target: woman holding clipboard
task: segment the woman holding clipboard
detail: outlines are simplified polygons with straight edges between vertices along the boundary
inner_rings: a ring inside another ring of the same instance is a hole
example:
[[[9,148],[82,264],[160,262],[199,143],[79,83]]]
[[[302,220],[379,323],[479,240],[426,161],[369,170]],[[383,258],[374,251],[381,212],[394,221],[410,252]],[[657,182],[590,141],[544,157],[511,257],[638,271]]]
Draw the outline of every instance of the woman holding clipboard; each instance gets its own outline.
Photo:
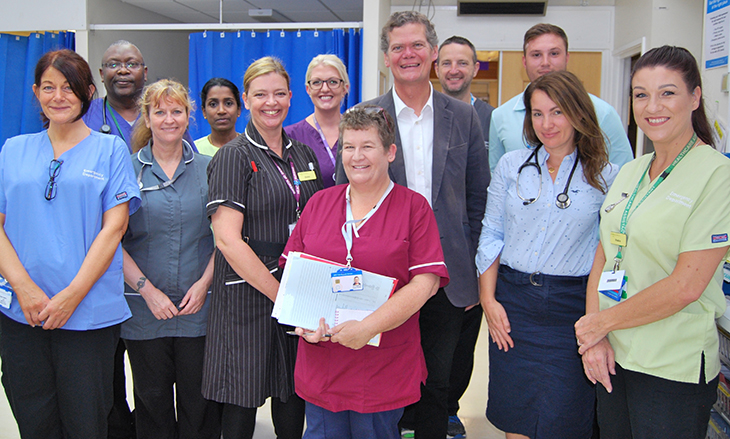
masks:
[[[420,399],[420,386],[427,376],[420,341],[418,310],[448,279],[435,218],[427,201],[420,195],[391,181],[388,172],[389,163],[395,159],[394,120],[382,108],[367,106],[347,110],[340,124],[340,140],[343,166],[350,183],[320,191],[312,197],[288,242],[280,262],[284,265],[288,252],[303,252],[322,258],[398,279],[396,290],[387,302],[361,321],[347,321],[331,328],[321,318],[320,326],[312,331],[297,328],[297,334],[301,335],[295,371],[295,390],[306,402],[307,438],[375,437],[382,438],[399,438],[398,422],[405,406]],[[378,333],[382,333],[379,347],[365,346]],[[359,277],[358,282],[366,284],[368,278]]]

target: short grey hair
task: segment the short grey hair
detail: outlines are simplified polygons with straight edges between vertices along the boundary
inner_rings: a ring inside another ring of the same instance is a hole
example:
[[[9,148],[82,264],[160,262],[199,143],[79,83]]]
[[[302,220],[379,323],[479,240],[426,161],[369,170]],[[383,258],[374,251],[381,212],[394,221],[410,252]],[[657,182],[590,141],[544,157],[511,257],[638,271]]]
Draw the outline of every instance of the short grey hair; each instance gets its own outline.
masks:
[[[424,26],[426,38],[432,49],[438,46],[438,39],[437,34],[433,25],[427,17],[421,13],[416,11],[401,11],[393,13],[383,27],[381,31],[380,48],[383,53],[387,53],[389,48],[389,35],[394,29],[410,23],[418,23]]]

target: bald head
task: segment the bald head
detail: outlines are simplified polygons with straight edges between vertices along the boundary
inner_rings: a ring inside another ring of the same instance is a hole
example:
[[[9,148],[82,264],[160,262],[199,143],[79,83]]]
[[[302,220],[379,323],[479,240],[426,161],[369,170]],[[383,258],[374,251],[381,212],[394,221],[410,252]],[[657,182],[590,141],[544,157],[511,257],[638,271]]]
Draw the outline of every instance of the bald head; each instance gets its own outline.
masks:
[[[121,40],[110,45],[103,55],[100,73],[108,96],[110,101],[135,100],[140,96],[147,78],[147,68],[144,64],[144,60],[137,46],[127,41]]]

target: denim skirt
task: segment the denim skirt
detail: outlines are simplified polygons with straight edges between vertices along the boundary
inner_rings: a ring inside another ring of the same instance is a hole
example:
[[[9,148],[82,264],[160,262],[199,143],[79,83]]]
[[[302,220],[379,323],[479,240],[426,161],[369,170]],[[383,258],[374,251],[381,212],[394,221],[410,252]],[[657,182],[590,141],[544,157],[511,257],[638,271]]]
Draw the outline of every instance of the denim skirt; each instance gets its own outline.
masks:
[[[524,273],[503,265],[499,269],[495,298],[503,305],[510,323],[514,347],[505,352],[498,349],[495,343],[489,343],[489,382],[487,416],[491,423],[502,431],[526,435],[533,439],[547,438],[580,439],[591,438],[595,399],[595,388],[585,376],[574,332],[574,324],[585,312],[585,304],[587,276],[574,277]]]

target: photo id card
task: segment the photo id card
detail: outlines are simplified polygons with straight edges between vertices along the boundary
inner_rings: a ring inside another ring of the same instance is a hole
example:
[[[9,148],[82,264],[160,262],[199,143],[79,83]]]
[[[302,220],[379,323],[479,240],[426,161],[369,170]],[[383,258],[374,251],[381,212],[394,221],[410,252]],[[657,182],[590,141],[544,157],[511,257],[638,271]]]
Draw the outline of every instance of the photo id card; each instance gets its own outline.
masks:
[[[620,270],[616,271],[607,271],[602,273],[598,287],[598,291],[608,297],[618,302],[627,297],[626,291],[627,277],[625,274],[625,270]]]
[[[11,286],[7,281],[7,280],[0,276],[0,305],[4,308],[9,309],[11,305],[12,300],[12,296],[13,290]]]
[[[332,292],[337,293],[355,291],[359,291],[363,289],[363,283],[362,285],[363,275],[362,270],[350,268],[342,268],[331,274],[332,284]]]

